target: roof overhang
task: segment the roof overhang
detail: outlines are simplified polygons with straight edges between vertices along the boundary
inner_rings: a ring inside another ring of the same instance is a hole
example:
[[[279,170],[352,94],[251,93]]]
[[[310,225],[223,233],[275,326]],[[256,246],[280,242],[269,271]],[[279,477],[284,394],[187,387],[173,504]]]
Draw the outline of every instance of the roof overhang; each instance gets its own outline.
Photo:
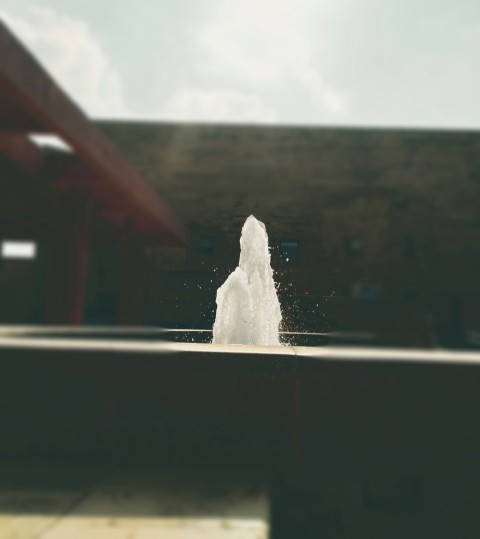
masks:
[[[159,238],[165,245],[177,245],[185,242],[187,235],[184,228],[164,202],[79,108],[54,81],[0,20],[0,132],[0,152],[32,172],[39,171],[45,151],[31,140],[31,134],[45,134],[56,135],[72,149],[73,161],[59,183],[64,188],[73,188],[97,202],[104,210],[105,217],[114,214],[118,222],[125,222],[134,232]]]

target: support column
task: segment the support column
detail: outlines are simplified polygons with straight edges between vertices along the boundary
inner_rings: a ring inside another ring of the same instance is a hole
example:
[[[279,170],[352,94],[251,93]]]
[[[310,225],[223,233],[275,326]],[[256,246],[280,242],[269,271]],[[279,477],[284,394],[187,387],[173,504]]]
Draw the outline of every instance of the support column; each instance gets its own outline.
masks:
[[[118,299],[118,325],[130,326],[143,325],[144,321],[145,291],[145,282],[147,270],[145,247],[142,239],[128,233],[120,240],[120,265]]]
[[[89,226],[92,207],[91,203],[67,193],[62,196],[56,213],[53,217],[49,240],[45,310],[45,320],[46,324],[75,325],[83,323],[88,259]]]
[[[292,466],[299,466],[303,461],[305,445],[305,430],[304,426],[305,418],[305,410],[304,399],[305,399],[302,374],[296,369],[293,375],[293,393],[292,406],[290,412],[290,429],[289,433],[290,451],[290,459]]]

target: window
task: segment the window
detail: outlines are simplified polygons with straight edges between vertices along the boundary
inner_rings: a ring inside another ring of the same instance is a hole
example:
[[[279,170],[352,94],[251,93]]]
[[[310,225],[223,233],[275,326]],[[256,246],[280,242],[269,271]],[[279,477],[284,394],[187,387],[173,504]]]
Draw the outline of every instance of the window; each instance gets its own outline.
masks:
[[[214,251],[214,242],[212,237],[208,236],[201,236],[199,239],[198,246],[198,250],[200,254],[208,255],[212,255]]]
[[[1,244],[1,257],[5,259],[20,259],[27,260],[36,258],[37,250],[37,243],[30,241],[3,241]]]
[[[378,300],[381,295],[381,291],[380,287],[374,284],[357,283],[353,287],[353,297],[360,300],[367,301]]]
[[[407,237],[405,240],[404,248],[404,252],[407,257],[415,257],[417,249],[417,247],[415,238],[411,237]]]
[[[295,240],[281,240],[280,243],[280,257],[287,261],[294,260],[298,258],[299,248],[299,242]]]
[[[348,237],[345,241],[345,245],[347,254],[351,256],[358,256],[362,254],[363,248],[363,242],[361,238],[357,237]]]

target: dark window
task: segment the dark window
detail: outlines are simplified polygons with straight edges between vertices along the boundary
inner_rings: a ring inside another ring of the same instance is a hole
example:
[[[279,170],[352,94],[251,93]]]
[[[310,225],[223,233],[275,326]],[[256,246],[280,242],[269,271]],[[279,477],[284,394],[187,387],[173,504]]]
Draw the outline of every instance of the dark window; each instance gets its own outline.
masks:
[[[406,256],[410,257],[414,257],[416,254],[417,247],[416,243],[415,238],[411,237],[407,237],[405,241],[404,250]]]
[[[299,248],[299,242],[294,240],[281,240],[280,243],[280,257],[287,260],[293,260],[298,258]]]
[[[363,250],[363,242],[361,238],[355,237],[348,237],[345,241],[345,245],[347,254],[351,256],[360,256]]]
[[[198,247],[199,254],[200,253],[206,255],[212,255],[214,251],[214,242],[212,237],[208,236],[203,236],[199,238]]]
[[[363,504],[366,510],[388,513],[396,513],[417,512],[423,507],[424,493],[423,483],[420,477],[412,476],[391,480],[385,480],[368,481],[363,484]]]
[[[364,284],[358,283],[353,286],[353,294],[354,298],[361,300],[365,300],[369,301],[374,300],[378,300],[381,294],[380,287],[376,285],[368,284]]]
[[[417,298],[417,294],[415,290],[410,288],[406,289],[405,289],[403,293],[403,299],[407,301],[413,301]]]

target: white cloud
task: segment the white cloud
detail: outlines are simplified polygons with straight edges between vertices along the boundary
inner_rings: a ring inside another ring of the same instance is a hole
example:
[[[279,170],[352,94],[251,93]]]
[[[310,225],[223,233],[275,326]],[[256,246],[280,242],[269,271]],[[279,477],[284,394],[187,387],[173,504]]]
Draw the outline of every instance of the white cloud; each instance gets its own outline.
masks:
[[[205,3],[204,20],[189,36],[189,44],[195,51],[195,61],[182,70],[184,76],[166,103],[154,116],[172,120],[253,123],[307,123],[332,122],[347,117],[349,105],[348,95],[324,81],[318,61],[319,29],[324,27],[341,0],[333,1],[299,0],[211,0]]]
[[[116,47],[117,66],[112,64],[95,35],[96,21],[111,9],[100,2],[78,2],[64,1],[61,9],[24,7],[39,2],[49,4],[54,0],[4,0],[1,5],[10,6],[16,17],[2,16],[73,98],[92,116],[140,118],[169,120],[332,125],[381,125],[479,128],[480,110],[476,105],[480,87],[478,60],[480,2],[461,0],[436,10],[435,0],[390,2],[379,0],[211,0],[145,0],[144,8],[133,2],[124,2],[115,17],[105,17],[102,21],[102,36],[108,36],[109,46]],[[87,23],[80,21],[74,12],[82,12]]]
[[[241,2],[217,1],[211,17],[199,32],[199,42],[205,52],[205,57],[201,69],[205,75],[218,82],[227,83],[236,88],[243,87],[265,96],[284,93],[294,96],[296,101],[307,98],[317,118],[325,117],[332,118],[343,115],[348,110],[348,98],[346,94],[328,84],[322,75],[318,54],[322,38],[320,30],[327,23],[333,8],[328,2],[287,0],[245,0]]]
[[[276,119],[276,112],[266,104],[256,95],[237,91],[229,89],[225,90],[191,88],[180,92],[174,96],[161,113],[162,118],[183,121],[201,121],[267,123],[273,123]]]
[[[145,100],[138,91],[130,91],[130,97],[135,96],[135,110],[144,110],[142,117],[171,120],[263,123],[288,122],[306,123],[334,122],[345,118],[349,112],[349,97],[326,81],[319,64],[318,47],[321,40],[320,28],[325,28],[331,14],[343,0],[275,0],[209,0],[204,3],[203,21],[184,37],[180,50],[191,52],[182,57],[184,62],[170,66],[167,72],[172,82],[153,107],[145,111]],[[48,7],[32,7],[21,17],[1,16],[66,91],[92,117],[139,117],[126,104],[120,75],[109,60],[95,36],[85,23]],[[158,52],[158,58],[170,53],[164,49]],[[148,88],[148,81],[141,88]]]
[[[31,7],[25,18],[13,17],[0,12],[0,17],[36,57],[53,77],[88,115],[107,117],[126,115],[126,109],[121,81],[118,73],[105,54],[95,37],[84,23],[59,13],[48,7]]]

